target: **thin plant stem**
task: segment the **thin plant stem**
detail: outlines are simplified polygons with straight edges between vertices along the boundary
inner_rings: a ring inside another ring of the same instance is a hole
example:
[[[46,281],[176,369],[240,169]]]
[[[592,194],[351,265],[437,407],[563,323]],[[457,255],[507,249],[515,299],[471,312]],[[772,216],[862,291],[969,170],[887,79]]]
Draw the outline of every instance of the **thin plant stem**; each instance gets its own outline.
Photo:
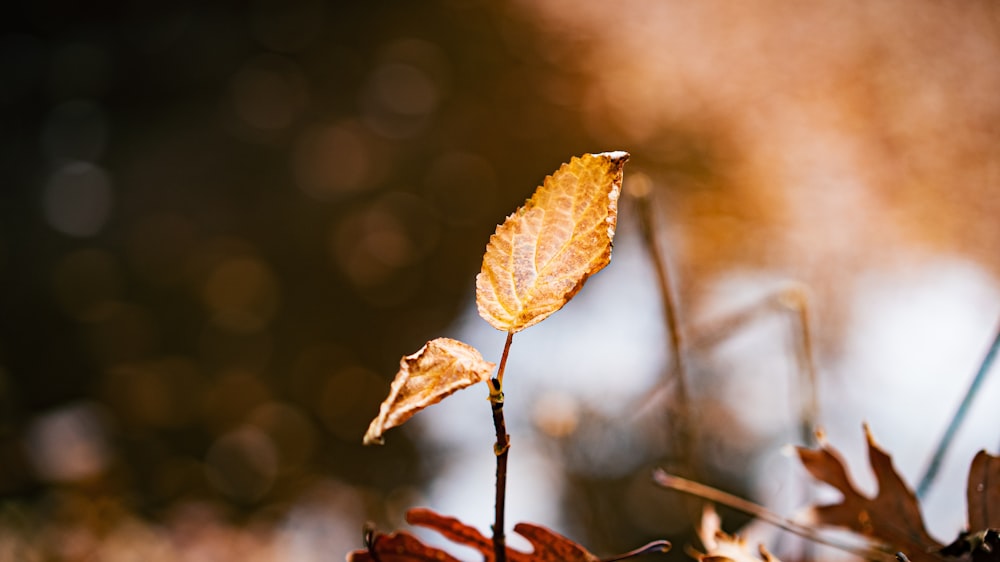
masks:
[[[671,542],[664,540],[657,540],[649,543],[643,546],[623,554],[607,558],[601,559],[601,562],[619,562],[648,554],[668,552],[671,547]]]
[[[804,444],[811,445],[815,443],[815,433],[819,415],[818,382],[815,361],[815,354],[812,340],[808,302],[805,290],[797,285],[783,291],[780,298],[783,304],[797,313],[797,357],[799,365],[800,387],[804,395],[800,409],[800,435]]]
[[[657,275],[658,286],[668,330],[672,358],[670,372],[675,384],[676,407],[681,429],[680,435],[681,461],[689,469],[693,469],[693,457],[692,446],[694,439],[692,432],[693,420],[690,419],[690,401],[687,385],[684,357],[684,338],[678,317],[678,309],[677,300],[657,236],[658,230],[655,213],[650,202],[651,187],[646,186],[634,192],[642,236]]]
[[[924,498],[938,475],[942,461],[958,430],[965,419],[972,402],[982,385],[996,358],[1000,345],[1000,327],[997,332],[991,345],[964,397],[937,446],[928,466],[919,482],[916,493],[919,498]]]
[[[492,537],[494,550],[494,561],[499,562],[506,562],[506,553],[504,523],[505,513],[505,499],[507,468],[507,462],[509,450],[509,438],[506,432],[505,422],[503,412],[503,400],[502,391],[499,391],[499,380],[493,378],[490,382],[491,392],[491,406],[497,439],[494,449],[497,461],[496,468],[496,479],[495,518]],[[493,394],[500,394],[499,400],[492,399]]]
[[[497,378],[502,389],[503,379],[507,360],[512,341],[513,332],[508,332],[501,358],[496,378]]]
[[[504,395],[502,389],[502,380],[514,332],[508,332],[496,377],[488,381],[490,392],[489,398],[496,436],[494,451],[497,460],[496,471],[495,504],[495,515],[492,538],[494,550],[494,562],[506,562],[506,550],[504,524],[505,512],[505,500],[507,469],[507,462],[510,444],[503,413]]]
[[[816,444],[816,436],[819,414],[818,381],[812,337],[807,293],[803,286],[797,284],[781,292],[779,299],[781,303],[795,315],[793,322],[797,321],[796,354],[798,364],[799,392],[796,402],[798,413],[800,437],[803,444],[811,446]],[[809,562],[815,559],[815,549],[811,543],[806,543],[803,547],[801,556],[804,561]],[[812,501],[811,489],[802,482],[803,495],[805,499]]]

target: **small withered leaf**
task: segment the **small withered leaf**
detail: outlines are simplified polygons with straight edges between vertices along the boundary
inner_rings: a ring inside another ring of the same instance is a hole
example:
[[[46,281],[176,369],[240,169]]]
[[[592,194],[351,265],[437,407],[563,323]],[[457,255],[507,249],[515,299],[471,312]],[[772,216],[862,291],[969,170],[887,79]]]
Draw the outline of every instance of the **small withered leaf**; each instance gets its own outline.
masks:
[[[460,561],[444,551],[425,545],[414,536],[403,531],[399,531],[389,534],[384,534],[376,532],[372,538],[368,549],[349,552],[346,558],[346,562],[458,562]]]
[[[980,532],[989,529],[1000,529],[1000,457],[991,455],[984,451],[980,451],[976,456],[970,466],[967,493],[968,523],[970,532]]]
[[[509,562],[599,562],[599,559],[571,540],[543,527],[527,523],[518,523],[513,530],[527,539],[534,549],[531,553],[526,553],[507,547],[507,558]],[[485,537],[477,530],[451,517],[443,516],[431,510],[423,508],[413,508],[407,512],[407,521],[412,524],[434,529],[453,542],[477,549],[489,561],[494,560],[494,554],[492,540]]]
[[[492,541],[481,534],[477,529],[462,522],[455,518],[442,515],[430,509],[417,507],[409,509],[406,514],[407,523],[433,529],[449,540],[455,543],[474,548],[487,556],[493,557],[493,550]]]
[[[805,468],[817,479],[835,487],[844,497],[839,503],[813,507],[812,513],[819,523],[846,528],[890,547],[890,552],[901,551],[913,562],[922,562],[942,559],[936,554],[943,546],[930,536],[926,530],[916,496],[895,470],[891,457],[876,444],[868,426],[865,427],[870,465],[876,477],[878,488],[875,498],[870,498],[861,493],[848,476],[843,459],[836,451],[822,440],[819,450],[797,448],[798,455]]]
[[[574,157],[545,180],[528,201],[509,216],[490,238],[476,282],[478,314],[498,330],[514,333],[541,321],[564,306],[582,287],[587,278],[609,264],[617,220],[617,207],[623,176],[623,167],[630,155],[620,151]]]
[[[575,542],[544,527],[524,522],[516,524],[513,530],[529,541],[533,548],[532,553],[525,555],[518,554],[523,561],[543,562],[599,562],[599,559]]]
[[[573,541],[544,527],[527,523],[518,523],[513,530],[528,540],[534,550],[528,553],[506,547],[506,554],[508,562],[601,562],[598,558]],[[354,551],[347,556],[348,562],[415,562],[434,561],[451,562],[456,559],[443,551],[426,546],[410,534],[401,531],[389,535],[377,534],[367,550]],[[411,524],[433,529],[455,544],[470,547],[482,555],[485,562],[495,561],[492,540],[484,536],[476,529],[452,517],[445,516],[425,508],[412,508],[407,513],[406,520]],[[633,552],[610,560],[624,560],[630,557],[647,553],[667,551],[669,544],[665,541],[658,541]]]
[[[384,432],[403,423],[421,410],[440,401],[458,390],[489,379],[495,364],[484,360],[478,350],[460,341],[448,338],[437,338],[429,342],[414,354],[403,357],[400,361],[400,368],[391,385],[388,397],[382,402],[378,416],[372,421],[364,437],[364,445],[382,443]]]
[[[714,508],[711,504],[707,504],[703,509],[701,521],[697,529],[697,534],[706,550],[704,554],[691,550],[689,553],[700,562],[779,562],[762,544],[758,548],[759,557],[751,551],[745,540],[738,536],[731,536],[721,530],[721,520]]]

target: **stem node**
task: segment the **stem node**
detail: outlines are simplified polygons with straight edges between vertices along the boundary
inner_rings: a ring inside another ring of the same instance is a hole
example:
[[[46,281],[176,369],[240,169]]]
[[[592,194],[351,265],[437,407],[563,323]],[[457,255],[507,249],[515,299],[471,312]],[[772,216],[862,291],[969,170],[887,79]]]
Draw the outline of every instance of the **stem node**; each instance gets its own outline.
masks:
[[[499,378],[493,378],[488,381],[490,392],[488,399],[493,405],[503,404],[504,400],[504,396]]]

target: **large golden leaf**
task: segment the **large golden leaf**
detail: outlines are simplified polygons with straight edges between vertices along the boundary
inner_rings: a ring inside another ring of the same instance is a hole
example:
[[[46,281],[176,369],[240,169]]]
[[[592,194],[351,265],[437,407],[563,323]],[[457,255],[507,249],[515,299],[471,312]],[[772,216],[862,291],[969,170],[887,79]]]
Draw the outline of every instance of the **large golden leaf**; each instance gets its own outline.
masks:
[[[630,155],[619,151],[575,157],[546,179],[529,200],[498,227],[488,243],[481,271],[477,277],[477,304],[480,315],[497,329],[513,333],[535,324],[558,310],[580,290],[587,278],[608,264],[617,220],[617,203],[621,190],[622,168]]]
[[[364,444],[368,445],[383,442],[383,432],[403,423],[421,410],[440,401],[458,390],[488,379],[495,365],[485,360],[475,348],[457,340],[446,338],[438,338],[430,341],[414,354],[403,357],[400,361],[400,369],[392,383],[388,397],[381,404],[379,414],[371,423],[364,437]]]

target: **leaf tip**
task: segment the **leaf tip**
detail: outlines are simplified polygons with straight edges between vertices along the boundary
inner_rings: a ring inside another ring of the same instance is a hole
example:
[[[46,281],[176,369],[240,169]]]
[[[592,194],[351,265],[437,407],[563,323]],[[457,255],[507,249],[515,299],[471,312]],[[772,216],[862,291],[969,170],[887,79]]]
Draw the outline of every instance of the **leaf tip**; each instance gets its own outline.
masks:
[[[827,446],[828,442],[825,430],[821,427],[817,427],[814,431],[814,436],[817,443],[821,446]]]
[[[376,445],[383,445],[385,442],[384,437],[379,433],[375,431],[370,427],[363,438],[363,445],[367,446]]]
[[[871,445],[877,445],[873,434],[870,426],[867,422],[863,422],[863,429],[867,442]]]
[[[623,151],[611,151],[595,154],[595,156],[603,157],[607,157],[612,161],[618,163],[624,164],[630,157],[630,153]]]

